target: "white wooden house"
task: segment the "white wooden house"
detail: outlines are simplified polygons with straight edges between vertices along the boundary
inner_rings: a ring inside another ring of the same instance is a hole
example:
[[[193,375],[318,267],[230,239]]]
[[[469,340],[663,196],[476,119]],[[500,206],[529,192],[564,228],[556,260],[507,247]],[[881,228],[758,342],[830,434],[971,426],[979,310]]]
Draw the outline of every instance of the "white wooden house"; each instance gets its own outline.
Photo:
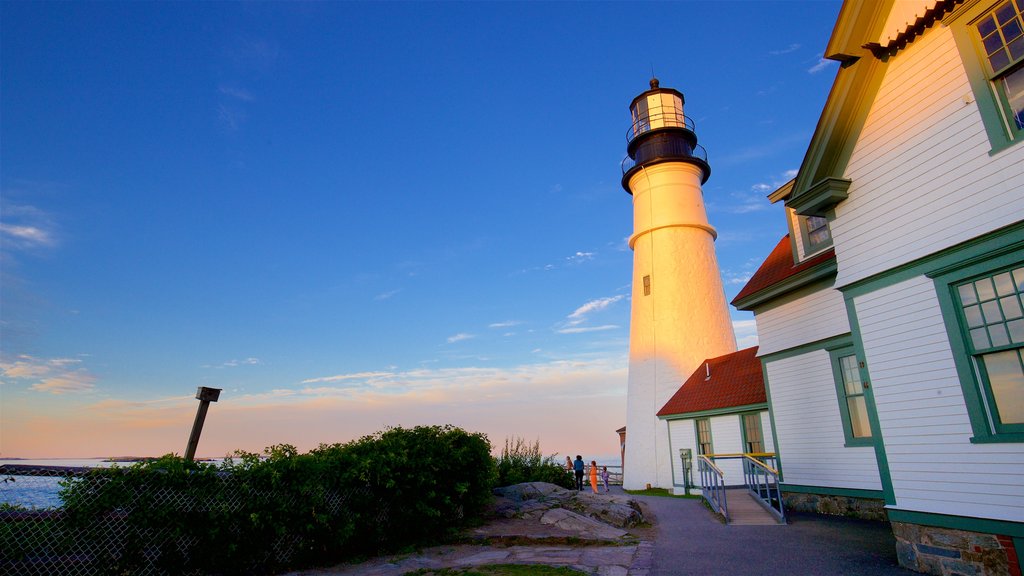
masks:
[[[706,360],[697,368],[659,411],[656,415],[667,424],[669,436],[669,449],[664,456],[671,460],[673,493],[677,494],[701,492],[696,460],[699,455],[724,455],[757,454],[774,452],[774,440],[768,418],[767,402],[760,363],[757,357],[757,346]],[[721,457],[714,461],[724,472],[724,481],[727,486],[743,486],[744,482],[741,458]],[[686,472],[681,451],[689,451],[690,471]]]
[[[825,54],[842,65],[796,179],[769,197],[785,203],[789,232],[733,303],[754,312],[783,483],[791,501],[854,511],[878,501],[893,525],[901,565],[934,574],[959,573],[1020,574],[1024,542],[1024,134],[1024,0],[849,0],[843,6]]]

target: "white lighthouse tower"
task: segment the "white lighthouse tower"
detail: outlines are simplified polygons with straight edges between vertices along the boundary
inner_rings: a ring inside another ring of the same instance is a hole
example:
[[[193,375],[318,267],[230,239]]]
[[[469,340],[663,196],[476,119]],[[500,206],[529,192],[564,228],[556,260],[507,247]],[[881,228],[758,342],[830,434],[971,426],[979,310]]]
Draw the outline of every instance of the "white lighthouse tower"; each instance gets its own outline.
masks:
[[[671,461],[667,426],[655,415],[704,359],[727,354],[737,349],[714,247],[717,232],[708,222],[701,187],[711,174],[703,147],[698,146],[693,122],[683,114],[684,94],[669,88],[660,88],[657,79],[651,79],[650,88],[631,101],[632,126],[627,134],[627,157],[623,162],[622,186],[633,196],[634,229],[628,243],[634,253],[633,268],[624,488],[641,489],[648,485],[672,488]]]

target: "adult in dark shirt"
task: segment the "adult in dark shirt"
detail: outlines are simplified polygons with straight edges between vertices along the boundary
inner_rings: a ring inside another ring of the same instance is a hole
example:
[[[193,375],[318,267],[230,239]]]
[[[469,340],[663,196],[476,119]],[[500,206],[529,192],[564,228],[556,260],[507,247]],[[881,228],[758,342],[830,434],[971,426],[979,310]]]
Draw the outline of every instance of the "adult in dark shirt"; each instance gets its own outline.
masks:
[[[585,464],[581,456],[582,455],[577,455],[575,460],[573,464],[574,468],[576,483],[578,491],[582,491],[583,487],[583,483]]]

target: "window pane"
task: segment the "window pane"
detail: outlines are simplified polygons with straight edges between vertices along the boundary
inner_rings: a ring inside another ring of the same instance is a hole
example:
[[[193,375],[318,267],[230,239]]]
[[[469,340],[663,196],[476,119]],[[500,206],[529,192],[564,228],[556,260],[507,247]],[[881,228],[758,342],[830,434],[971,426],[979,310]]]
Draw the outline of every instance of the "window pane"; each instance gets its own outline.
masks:
[[[856,356],[851,355],[842,357],[839,360],[844,383],[845,395],[864,394],[857,363]]]
[[[964,309],[966,319],[970,328],[976,328],[982,326],[984,323],[981,313],[980,306],[974,305]]]
[[[1003,69],[1011,62],[1005,50],[1001,49],[989,56],[989,61],[993,71],[998,71]]]
[[[1024,128],[1024,66],[1011,73],[1002,78],[1011,112],[1018,128]]]
[[[1001,51],[1003,47],[1003,43],[999,34],[995,33],[983,39],[984,48],[987,55],[991,55]]]
[[[1019,350],[1011,350],[986,355],[982,357],[989,379],[990,388],[996,405],[1000,421],[1004,424],[1017,424],[1024,423],[1024,369],[1022,369]]]
[[[969,283],[964,285],[959,286],[958,289],[959,294],[962,305],[966,306],[977,302],[977,298],[972,284]],[[1024,279],[1024,271],[1022,271],[1022,279]]]
[[[987,332],[984,328],[977,328],[970,331],[973,346],[975,350],[982,350],[990,347]]]
[[[991,278],[984,278],[974,282],[978,296],[981,301],[990,300],[994,298],[995,296],[994,288],[992,283]]]
[[[997,294],[1000,296],[1007,296],[1016,293],[1016,290],[1014,286],[1009,272],[1005,272],[994,276],[994,280]]]
[[[856,396],[847,399],[851,425],[852,436],[856,438],[871,437],[871,433],[866,408],[866,402],[864,396]]]
[[[1020,36],[1022,32],[1021,30],[1021,26],[1018,20],[1013,20],[1001,29],[1005,40],[1008,42]]]
[[[978,31],[983,38],[993,33],[996,29],[996,25],[992,16],[986,16],[977,26]]]
[[[1022,313],[1021,307],[1017,296],[1015,295],[999,299],[1000,304],[1005,318],[1010,319],[1021,317]]]
[[[1004,346],[1010,344],[1008,333],[1004,324],[1000,324],[992,325],[988,327],[989,334],[991,341],[993,347]]]
[[[1008,323],[1007,327],[1010,334],[1010,338],[1013,343],[1024,343],[1024,320],[1015,320]]]
[[[1016,61],[1024,57],[1024,36],[1019,37],[1008,45],[1008,49],[1010,53],[1011,58]]]
[[[1024,291],[1024,268],[1019,268],[1013,271],[1013,276],[1017,287],[1019,291]]]
[[[982,304],[982,309],[985,321],[988,324],[998,323],[1004,321],[997,301],[993,300]]]
[[[1003,25],[1013,19],[1016,15],[1015,11],[1010,2],[1007,2],[996,9],[995,14],[997,20],[1000,25]]]

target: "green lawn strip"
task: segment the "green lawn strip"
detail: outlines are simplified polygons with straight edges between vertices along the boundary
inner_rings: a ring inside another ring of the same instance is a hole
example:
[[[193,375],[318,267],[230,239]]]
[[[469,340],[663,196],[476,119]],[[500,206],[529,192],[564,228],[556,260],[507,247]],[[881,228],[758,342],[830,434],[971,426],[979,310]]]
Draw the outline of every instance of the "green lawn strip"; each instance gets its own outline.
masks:
[[[650,496],[668,497],[690,499],[700,499],[703,497],[699,495],[676,495],[671,493],[668,489],[660,488],[649,488],[651,489],[639,490],[625,490],[625,492],[631,495]]]
[[[577,576],[583,572],[566,567],[556,567],[544,565],[493,564],[467,568],[420,569],[406,573],[402,576],[519,576],[523,575],[538,576]]]

